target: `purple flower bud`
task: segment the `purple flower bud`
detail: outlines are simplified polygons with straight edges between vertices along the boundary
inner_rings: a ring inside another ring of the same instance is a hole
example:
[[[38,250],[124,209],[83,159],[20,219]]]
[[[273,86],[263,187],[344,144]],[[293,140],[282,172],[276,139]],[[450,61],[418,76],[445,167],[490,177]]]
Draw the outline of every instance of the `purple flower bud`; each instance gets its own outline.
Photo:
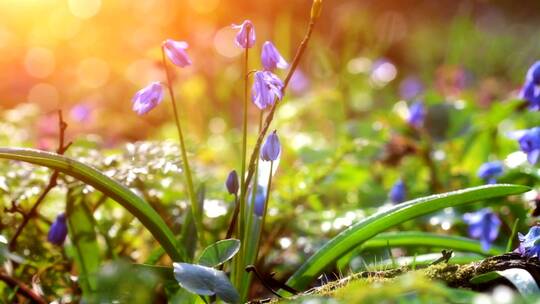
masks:
[[[139,115],[145,114],[162,102],[163,96],[163,86],[158,82],[152,82],[147,86],[136,93],[132,100],[133,105],[132,109]]]
[[[257,71],[254,75],[254,82],[252,88],[251,95],[253,103],[261,110],[263,110],[270,106],[274,106],[273,105],[276,99],[281,100],[283,95],[282,94],[282,90],[284,85],[282,81],[274,74],[268,71]]]
[[[260,186],[257,186],[257,192],[255,198],[253,202],[254,205],[253,210],[256,215],[262,217],[264,214],[266,197],[265,188]]]
[[[53,244],[59,246],[61,246],[64,242],[66,238],[68,232],[65,215],[66,214],[62,213],[57,216],[57,217],[51,226],[48,235],[48,241]]]
[[[497,238],[501,224],[501,222],[497,215],[488,208],[484,208],[474,213],[468,213],[464,214],[463,219],[469,226],[468,230],[470,237],[480,240],[483,250],[485,251],[489,250],[493,241]]]
[[[520,136],[518,140],[520,147],[523,152],[527,154],[528,161],[532,164],[536,164],[540,155],[540,127],[536,127],[531,129],[525,130],[525,132]]]
[[[89,122],[91,118],[92,114],[92,108],[87,104],[81,103],[76,105],[71,109],[70,114],[73,119],[79,122]]]
[[[395,204],[401,203],[401,202],[405,201],[406,197],[406,186],[404,182],[400,179],[395,183],[390,192],[389,195],[390,200]]]
[[[520,245],[518,251],[525,257],[531,258],[536,257],[540,260],[540,226],[533,226],[526,235],[522,235],[521,233],[517,233],[520,241]]]
[[[232,170],[229,174],[226,181],[226,187],[230,195],[231,194],[236,194],[239,188],[238,176],[236,171],[234,170]]]
[[[274,161],[278,159],[281,151],[280,142],[275,129],[267,138],[265,142],[262,147],[260,155],[261,159],[265,161]]]
[[[250,20],[246,20],[240,25],[236,25],[234,24],[231,26],[235,29],[239,29],[239,32],[237,33],[235,41],[238,46],[245,49],[253,47],[255,43],[256,37],[254,26]]]
[[[409,107],[409,111],[408,124],[412,126],[412,127],[419,128],[423,126],[426,114],[425,108],[423,103],[420,101],[418,101],[414,103]]]
[[[482,164],[477,173],[478,177],[484,180],[489,184],[493,184],[497,182],[496,178],[503,174],[503,166],[501,162],[497,161],[492,161],[494,162],[487,162],[483,164]]]
[[[261,55],[261,61],[263,66],[265,70],[269,71],[273,71],[277,68],[282,69],[286,69],[289,65],[281,55],[275,46],[270,41],[266,41],[263,45]]]
[[[180,67],[185,67],[191,65],[192,63],[186,51],[188,47],[188,43],[183,41],[177,41],[170,39],[166,39],[162,45],[164,49],[166,55],[172,63]]]

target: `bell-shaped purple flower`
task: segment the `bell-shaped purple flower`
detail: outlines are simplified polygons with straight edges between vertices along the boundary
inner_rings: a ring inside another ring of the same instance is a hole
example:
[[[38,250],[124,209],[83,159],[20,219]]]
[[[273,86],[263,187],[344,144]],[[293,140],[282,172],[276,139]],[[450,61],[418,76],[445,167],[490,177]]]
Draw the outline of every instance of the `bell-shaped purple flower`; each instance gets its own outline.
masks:
[[[233,170],[229,173],[225,184],[229,194],[235,194],[238,192],[239,186],[237,171]]]
[[[267,161],[274,161],[278,159],[281,152],[281,147],[279,139],[275,129],[267,138],[261,149],[260,156],[262,160]]]
[[[520,245],[517,251],[522,254],[522,256],[530,258],[536,257],[540,260],[540,226],[534,226],[530,228],[529,232],[525,235],[518,233],[518,236],[520,241]]]
[[[263,66],[265,70],[269,71],[273,71],[277,68],[282,69],[286,69],[288,66],[288,64],[271,41],[266,41],[263,45],[261,55],[261,61]]]
[[[487,162],[481,165],[477,173],[478,177],[482,179],[488,183],[489,184],[493,184],[497,182],[497,177],[498,177],[503,174],[504,169],[502,163],[498,161],[494,161],[490,162]]]
[[[256,38],[255,29],[251,21],[249,20],[245,20],[241,25],[237,25],[233,24],[233,28],[239,30],[236,36],[236,37],[235,41],[238,46],[245,49],[253,47],[255,43]]]
[[[525,82],[520,93],[520,98],[527,100],[529,103],[529,109],[539,111],[540,109],[540,61],[537,61],[530,67],[527,73]]]
[[[145,114],[160,104],[163,98],[163,85],[159,82],[152,82],[147,86],[136,93],[132,100],[133,105],[132,108],[139,116]]]
[[[418,101],[414,103],[409,107],[409,116],[407,120],[408,124],[413,127],[418,128],[419,128],[423,126],[426,114],[425,107],[423,103],[424,102]]]
[[[53,244],[59,246],[61,246],[64,242],[66,238],[68,231],[65,214],[61,212],[61,215],[60,213],[52,224],[48,233],[48,241]]]
[[[497,215],[488,208],[484,208],[474,213],[468,213],[464,214],[463,218],[465,222],[469,225],[468,232],[471,237],[480,240],[483,250],[485,251],[489,250],[493,241],[497,238],[501,224],[501,222]]]
[[[527,154],[528,161],[532,164],[536,164],[540,156],[540,127],[536,127],[531,129],[525,130],[518,139],[519,144],[522,151]]]
[[[254,75],[254,80],[251,93],[251,97],[254,104],[261,110],[263,110],[270,106],[272,106],[276,100],[281,100],[283,96],[282,91],[284,85],[282,81],[274,74],[268,71],[257,71]]]
[[[188,47],[188,43],[183,41],[177,41],[170,39],[168,39],[163,42],[162,46],[164,49],[166,55],[172,63],[180,67],[185,67],[191,65],[192,63],[186,51]]]
[[[406,186],[403,180],[399,179],[393,186],[391,190],[390,189],[389,197],[392,203],[397,204],[402,202],[405,201],[406,197]]]

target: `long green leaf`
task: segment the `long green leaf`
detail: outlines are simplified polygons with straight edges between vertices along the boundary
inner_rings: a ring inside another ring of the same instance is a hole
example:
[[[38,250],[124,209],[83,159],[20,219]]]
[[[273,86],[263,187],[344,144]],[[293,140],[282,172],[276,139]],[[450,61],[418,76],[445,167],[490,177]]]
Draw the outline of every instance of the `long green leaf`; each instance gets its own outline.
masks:
[[[526,192],[530,189],[524,186],[505,184],[496,184],[465,189],[447,193],[434,195],[409,201],[395,206],[387,210],[379,212],[351,226],[329,241],[312,256],[291,276],[287,282],[288,285],[298,290],[306,288],[311,281],[339,258],[348,252],[379,233],[408,220],[439,210],[472,202]]]
[[[101,259],[97,242],[93,218],[91,213],[84,201],[84,197],[81,193],[74,189],[69,189],[67,196],[67,220],[69,228],[69,235],[74,248],[73,253],[75,257],[76,264],[79,270],[79,281],[85,297],[90,296],[97,288],[96,275],[99,269]]]
[[[0,158],[22,161],[54,169],[71,176],[95,188],[119,203],[137,218],[152,234],[174,261],[184,261],[185,256],[183,251],[175,245],[176,241],[172,232],[163,220],[155,210],[141,198],[126,187],[95,169],[76,160],[58,154],[31,149],[19,148],[0,148]]]
[[[482,247],[479,241],[468,238],[456,236],[434,234],[434,233],[411,231],[407,231],[405,232],[398,232],[382,233],[365,242],[360,248],[361,250],[365,249],[386,247],[388,242],[391,247],[408,246],[414,246],[437,247],[459,251],[476,253],[484,255],[498,255],[504,252],[503,248],[493,247],[487,251],[483,251]]]

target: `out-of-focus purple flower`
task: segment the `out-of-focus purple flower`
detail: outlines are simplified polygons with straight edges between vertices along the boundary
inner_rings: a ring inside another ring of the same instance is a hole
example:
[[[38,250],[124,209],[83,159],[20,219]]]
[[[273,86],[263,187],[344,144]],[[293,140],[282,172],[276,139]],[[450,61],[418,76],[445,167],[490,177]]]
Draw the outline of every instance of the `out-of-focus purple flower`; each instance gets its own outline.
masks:
[[[400,95],[402,99],[408,100],[412,99],[416,97],[422,93],[424,89],[424,87],[422,83],[418,77],[414,76],[409,76],[407,77],[401,81],[399,88]]]
[[[481,165],[477,173],[478,177],[482,179],[488,183],[489,184],[493,184],[497,182],[497,176],[498,178],[502,174],[504,169],[502,163],[498,161],[494,161],[490,162],[487,162]]]
[[[177,41],[170,39],[166,39],[162,45],[165,51],[166,55],[172,63],[180,67],[185,67],[191,65],[192,63],[186,51],[188,47],[188,43],[184,41]]]
[[[530,67],[527,73],[525,82],[520,93],[520,98],[527,100],[529,103],[529,109],[539,111],[540,109],[540,61],[537,61]]]
[[[472,238],[479,239],[481,243],[483,251],[487,251],[491,246],[492,242],[496,239],[498,235],[501,222],[497,215],[488,208],[485,208],[473,213],[468,213],[464,214],[463,219],[469,226],[468,230],[469,234]]]
[[[230,195],[231,194],[236,194],[239,188],[238,176],[236,171],[234,170],[232,170],[229,174],[226,181],[226,187]]]
[[[87,122],[90,120],[92,112],[92,108],[87,104],[81,103],[76,105],[71,109],[70,114],[72,118],[76,121],[81,122]]]
[[[159,82],[152,82],[147,86],[136,93],[132,100],[133,105],[132,108],[138,115],[142,115],[147,113],[159,104],[160,104],[163,98],[163,85]]]
[[[520,241],[520,245],[517,251],[522,254],[522,256],[530,258],[536,257],[540,260],[540,226],[534,226],[530,228],[529,232],[525,235],[518,233],[518,236]]]
[[[289,85],[289,86],[291,90],[294,94],[301,94],[307,90],[310,84],[309,80],[306,76],[300,69],[296,69],[290,80]]]
[[[262,160],[267,161],[273,161],[277,160],[279,156],[281,151],[281,147],[279,139],[277,135],[277,134],[275,129],[267,138],[261,149],[260,156]]]
[[[391,190],[390,189],[389,197],[391,201],[395,204],[401,203],[401,202],[405,201],[406,197],[406,186],[404,182],[400,179],[393,185],[393,186]]]
[[[265,70],[269,71],[273,71],[277,68],[282,69],[286,69],[288,66],[288,64],[271,41],[266,41],[263,45],[261,55],[261,61],[263,66]]]
[[[423,102],[419,101],[418,101],[414,103],[409,107],[409,116],[407,120],[408,124],[412,126],[412,127],[419,128],[423,126],[426,114],[425,106],[424,106]]]
[[[61,246],[64,242],[66,238],[68,231],[66,222],[66,218],[64,213],[60,213],[52,224],[48,233],[48,241],[53,244],[59,246]]]
[[[522,151],[527,154],[528,161],[532,164],[536,164],[540,155],[540,127],[536,127],[524,131],[518,139],[519,144]]]
[[[260,109],[263,110],[268,107],[273,105],[276,99],[281,100],[283,95],[282,96],[283,83],[276,75],[268,71],[257,71],[254,75],[254,82],[252,88],[251,95],[253,103]]]
[[[249,20],[245,20],[241,25],[237,25],[233,24],[233,28],[239,30],[236,36],[236,37],[235,41],[238,46],[245,49],[253,47],[255,43],[256,38],[255,29],[251,21]]]
[[[255,214],[258,216],[262,217],[264,213],[265,209],[266,193],[265,188],[261,186],[257,186],[257,192],[255,198],[253,202],[254,206],[253,209]]]

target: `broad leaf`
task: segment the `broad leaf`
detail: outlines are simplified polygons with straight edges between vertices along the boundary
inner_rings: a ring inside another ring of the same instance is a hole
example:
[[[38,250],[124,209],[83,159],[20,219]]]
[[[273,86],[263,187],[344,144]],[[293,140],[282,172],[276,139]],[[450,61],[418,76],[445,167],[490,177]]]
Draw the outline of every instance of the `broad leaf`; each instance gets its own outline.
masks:
[[[229,260],[237,253],[240,248],[240,241],[236,239],[228,239],[224,240],[221,240],[205,248],[198,260],[198,264],[205,266],[212,267],[216,267],[224,263]]]
[[[236,290],[233,286],[224,272],[208,267],[199,265],[184,263],[173,263],[174,275],[180,286],[191,292],[199,295],[208,296],[216,295],[224,301],[230,303],[236,303],[240,302],[240,297]]]

